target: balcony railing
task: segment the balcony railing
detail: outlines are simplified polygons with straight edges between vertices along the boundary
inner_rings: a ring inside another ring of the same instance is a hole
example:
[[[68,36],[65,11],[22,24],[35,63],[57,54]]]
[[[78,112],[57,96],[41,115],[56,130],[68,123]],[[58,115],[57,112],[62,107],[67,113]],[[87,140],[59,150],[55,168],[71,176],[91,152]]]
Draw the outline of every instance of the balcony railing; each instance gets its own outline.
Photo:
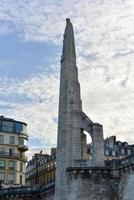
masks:
[[[0,198],[4,196],[19,195],[25,195],[38,193],[38,194],[42,192],[46,192],[51,189],[54,189],[55,185],[55,182],[53,182],[46,185],[47,186],[42,186],[42,187],[38,185],[36,185],[32,187],[25,186],[21,187],[14,187],[3,189],[0,191]]]
[[[0,152],[0,158],[9,158],[20,159],[26,161],[27,159],[27,157],[23,155],[16,153],[4,152]]]

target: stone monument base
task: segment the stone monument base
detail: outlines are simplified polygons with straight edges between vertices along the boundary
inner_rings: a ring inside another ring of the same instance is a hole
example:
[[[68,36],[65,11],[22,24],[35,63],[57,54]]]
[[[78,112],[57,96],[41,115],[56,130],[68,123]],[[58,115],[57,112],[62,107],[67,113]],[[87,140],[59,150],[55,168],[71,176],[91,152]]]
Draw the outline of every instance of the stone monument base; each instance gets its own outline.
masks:
[[[110,170],[109,170],[104,167],[71,167],[73,168],[68,168],[66,174],[67,172],[68,180],[68,197],[65,199],[70,200],[119,200],[118,193],[118,181],[120,180],[116,180],[113,176]]]

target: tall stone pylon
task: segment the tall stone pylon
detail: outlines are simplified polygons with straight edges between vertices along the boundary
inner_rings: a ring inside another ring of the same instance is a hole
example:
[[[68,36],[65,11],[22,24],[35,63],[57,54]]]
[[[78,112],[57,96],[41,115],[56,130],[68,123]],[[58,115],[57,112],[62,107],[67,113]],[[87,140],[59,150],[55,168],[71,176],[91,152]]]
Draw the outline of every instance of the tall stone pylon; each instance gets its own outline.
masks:
[[[82,103],[80,93],[80,85],[78,79],[78,70],[76,64],[76,56],[74,36],[73,27],[70,19],[66,19],[66,26],[64,35],[63,46],[63,50],[61,58],[61,63],[60,86],[59,106],[58,129],[57,151],[56,158],[56,172],[55,195],[55,200],[75,200],[79,198],[74,197],[74,193],[73,188],[70,183],[70,178],[67,173],[67,168],[73,168],[77,167],[81,168],[81,163],[85,163],[85,167],[87,167],[87,163],[82,161],[86,161],[86,138],[83,132],[83,129],[90,134],[92,139],[93,147],[93,158],[89,165],[96,166],[104,166],[104,151],[103,134],[103,130],[102,125],[97,123],[93,123],[82,110]],[[72,197],[69,196],[69,190],[71,193]]]
[[[80,124],[82,108],[82,104],[80,96],[80,85],[78,81],[78,71],[76,65],[76,58],[75,45],[73,27],[70,19],[66,19],[66,26],[64,36],[63,46],[63,50],[61,58],[61,63],[60,86],[59,108],[58,129],[58,136],[56,162],[56,189],[55,200],[66,200],[66,178],[65,174],[66,168],[74,165],[74,160],[81,160],[81,133]]]

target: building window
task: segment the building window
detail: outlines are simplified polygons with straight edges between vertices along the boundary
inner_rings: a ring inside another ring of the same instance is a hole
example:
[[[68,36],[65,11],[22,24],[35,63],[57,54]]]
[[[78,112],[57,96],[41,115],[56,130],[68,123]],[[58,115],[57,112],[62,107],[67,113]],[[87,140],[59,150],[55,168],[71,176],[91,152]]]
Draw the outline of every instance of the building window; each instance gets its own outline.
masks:
[[[23,145],[27,146],[28,144],[28,140],[24,138],[19,138],[19,145]]]
[[[13,132],[13,122],[6,121],[2,121],[2,130],[4,131],[8,131]]]
[[[131,155],[131,149],[128,149],[127,152],[128,155]]]
[[[24,145],[24,138],[19,138],[19,145]]]
[[[105,155],[108,156],[109,154],[109,150],[105,150]]]
[[[113,149],[112,154],[112,156],[116,156],[116,153]]]
[[[4,136],[2,135],[0,135],[0,143],[4,143]]]
[[[22,175],[20,175],[20,185],[22,185]]]
[[[27,126],[25,125],[23,125],[23,133],[26,134],[27,132]]]
[[[13,161],[9,161],[8,164],[8,168],[10,169],[14,169],[15,167],[15,162]]]
[[[125,153],[125,149],[122,148],[121,151],[121,155],[124,155]]]
[[[4,182],[2,181],[4,181],[4,176],[5,176],[3,172],[0,172],[0,181]]]
[[[20,170],[22,173],[23,169],[23,163],[20,163]]]
[[[10,144],[15,144],[15,136],[10,136]]]
[[[9,155],[12,156],[14,155],[14,149],[10,148],[12,149],[9,149]]]
[[[23,133],[23,124],[17,122],[16,124],[15,122],[15,128],[17,133]]]
[[[5,148],[4,147],[0,147],[0,155],[4,155],[5,153]]]
[[[0,169],[4,169],[5,167],[5,161],[4,160],[0,160]]]
[[[14,181],[14,174],[13,173],[9,173],[8,176],[8,183],[13,183]]]

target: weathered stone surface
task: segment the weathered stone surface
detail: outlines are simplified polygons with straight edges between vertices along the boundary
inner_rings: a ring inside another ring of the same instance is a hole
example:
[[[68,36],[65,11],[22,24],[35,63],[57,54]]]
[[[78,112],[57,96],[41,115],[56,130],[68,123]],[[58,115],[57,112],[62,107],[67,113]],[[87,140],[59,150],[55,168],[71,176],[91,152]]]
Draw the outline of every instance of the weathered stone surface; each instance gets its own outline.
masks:
[[[104,144],[103,133],[103,129],[102,125],[98,124],[99,123],[94,123],[92,130],[93,130],[92,136],[93,150],[93,160],[92,165],[95,166],[104,166]]]
[[[68,199],[75,200],[118,200],[118,195],[115,188],[114,184],[114,180],[110,179],[110,172],[108,171],[104,168],[98,168],[100,167],[96,168],[82,169],[77,170],[76,168],[75,173],[74,173],[73,169],[69,171],[68,178],[68,191],[69,191],[68,195]]]
[[[87,160],[86,149],[86,138],[84,134],[83,135],[83,130],[87,131],[91,136],[94,148],[93,149],[93,157],[92,162],[85,162],[85,165],[104,166],[104,150],[103,129],[100,124],[93,123],[86,115],[82,110],[82,104],[80,94],[80,85],[78,81],[78,72],[76,64],[76,57],[73,27],[69,19],[68,18],[65,30],[63,45],[63,50],[61,58],[61,63],[60,86],[59,108],[58,129],[57,153],[56,160],[56,179],[55,196],[55,200],[72,200],[73,196],[68,198],[68,186],[72,187],[74,192],[78,189],[74,188],[70,181],[67,173],[66,172],[67,167],[75,167],[76,165],[80,166],[83,160]],[[82,179],[81,182],[82,185]]]
[[[120,199],[123,200],[133,200],[134,198],[134,172],[132,172],[128,174],[129,173],[127,173],[123,175],[122,176],[120,181],[119,188]]]
[[[116,169],[116,173],[111,169],[107,169],[104,167],[69,167],[71,168],[67,168],[66,172],[67,176],[67,189],[68,193],[66,195],[66,199],[69,200],[133,200],[134,198],[134,188],[133,190],[134,182],[134,169],[128,170],[125,168],[120,169],[120,167]],[[41,190],[36,193],[29,195],[31,194],[16,194],[18,195],[10,194],[1,196],[0,197],[1,200],[12,200],[10,199],[18,200],[22,199],[23,200],[41,200],[39,199],[46,200],[54,200],[54,188],[53,188],[43,191]],[[128,168],[131,168],[131,165],[128,165]]]
[[[77,159],[80,160],[81,158],[81,140],[80,117],[82,110],[82,105],[80,97],[80,86],[78,80],[78,74],[76,64],[76,60],[73,29],[71,22],[68,18],[64,36],[63,53],[61,59],[61,68],[60,87],[59,110],[58,132],[57,153],[57,157],[56,161],[57,165],[56,176],[56,195],[55,199],[58,200],[66,199],[67,191],[67,177],[65,172],[67,167],[72,166],[73,166],[73,161]]]

